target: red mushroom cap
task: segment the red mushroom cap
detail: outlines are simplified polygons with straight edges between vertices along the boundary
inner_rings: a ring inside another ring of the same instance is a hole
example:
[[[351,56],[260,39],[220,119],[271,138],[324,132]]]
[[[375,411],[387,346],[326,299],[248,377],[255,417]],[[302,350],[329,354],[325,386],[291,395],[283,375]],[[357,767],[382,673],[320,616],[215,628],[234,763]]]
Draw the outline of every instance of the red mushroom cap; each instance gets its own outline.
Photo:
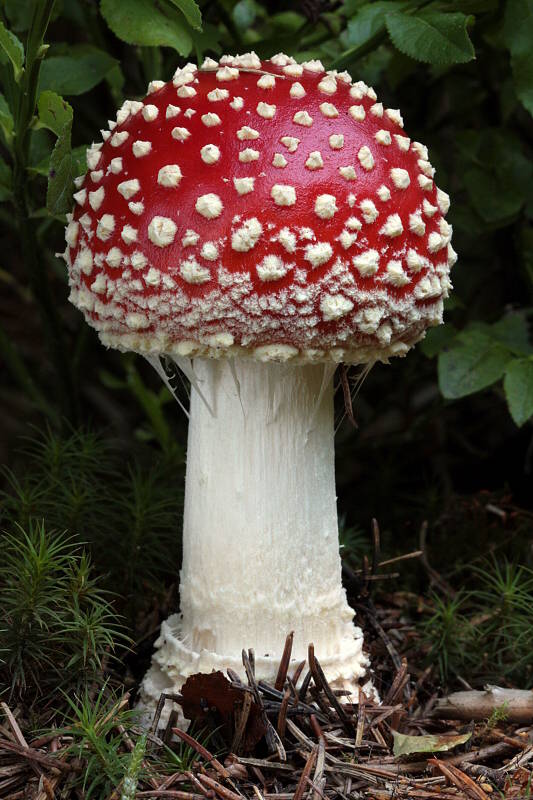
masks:
[[[319,61],[300,64],[282,54],[262,63],[254,53],[180,68],[171,83],[153,82],[144,101],[126,101],[100,143],[88,149],[88,174],[80,181],[66,235],[72,300],[107,345],[140,353],[218,356],[224,354],[283,360],[365,362],[404,354],[432,326],[442,321],[442,302],[450,287],[449,270],[456,257],[450,245],[451,228],[444,219],[450,203],[447,195],[435,187],[426,147],[405,137],[400,111],[383,108],[372,89],[345,73],[325,72]]]

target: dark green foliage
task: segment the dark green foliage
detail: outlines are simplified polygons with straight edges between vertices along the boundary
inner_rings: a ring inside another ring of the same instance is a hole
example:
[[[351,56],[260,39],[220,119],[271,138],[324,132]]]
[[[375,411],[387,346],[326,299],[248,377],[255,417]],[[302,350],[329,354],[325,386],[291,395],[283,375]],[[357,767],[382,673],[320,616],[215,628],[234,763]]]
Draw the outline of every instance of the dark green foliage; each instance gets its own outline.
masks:
[[[94,559],[112,587],[120,587],[129,617],[142,605],[143,589],[149,586],[156,594],[161,591],[161,580],[175,577],[180,560],[180,532],[182,500],[181,477],[181,455],[157,458],[146,466],[134,460],[124,464],[117,445],[99,435],[83,430],[73,431],[64,437],[49,431],[28,440],[22,454],[24,461],[24,473],[7,471],[7,488],[3,495],[2,523],[28,526],[44,518],[49,528],[66,530],[90,546]]]
[[[74,538],[45,529],[44,522],[28,521],[27,529],[17,525],[1,535],[2,561],[0,565],[0,678],[3,689],[8,689],[10,694],[35,696],[62,687],[71,690],[85,685],[99,674],[105,654],[111,655],[118,645],[127,641],[120,623],[113,608],[111,596],[100,587],[92,572],[89,558]]]
[[[125,707],[127,704],[114,694],[109,692],[105,685],[92,697],[87,690],[74,698],[65,697],[68,708],[62,726],[58,729],[58,733],[72,737],[70,752],[84,761],[85,767],[82,775],[79,779],[85,798],[97,800],[108,796],[112,790],[122,785],[123,780],[139,774],[140,766],[137,762],[139,755],[142,762],[142,745],[144,737],[139,738],[139,749],[134,755],[124,751],[122,731],[130,731],[136,717],[135,713]],[[135,796],[134,790],[132,795],[122,795],[128,799]]]
[[[531,656],[533,649],[533,631],[531,627],[531,609],[533,605],[533,572],[504,560],[500,563],[494,559],[472,570],[467,586],[473,587],[461,590],[455,596],[445,599],[436,595],[432,596],[433,613],[423,624],[424,635],[429,649],[428,662],[438,661],[442,681],[448,681],[456,675],[467,676],[469,681],[481,684],[495,678],[523,687],[531,686],[533,679]]]

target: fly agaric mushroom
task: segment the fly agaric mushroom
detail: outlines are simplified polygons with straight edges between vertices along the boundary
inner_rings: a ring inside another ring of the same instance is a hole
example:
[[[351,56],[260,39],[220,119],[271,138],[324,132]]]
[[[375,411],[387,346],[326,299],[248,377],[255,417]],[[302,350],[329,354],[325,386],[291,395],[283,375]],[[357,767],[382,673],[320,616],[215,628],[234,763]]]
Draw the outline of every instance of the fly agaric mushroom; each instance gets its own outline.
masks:
[[[370,364],[405,355],[429,327],[440,323],[455,255],[450,245],[451,229],[445,220],[450,198],[435,186],[426,147],[404,135],[400,111],[384,108],[371,88],[343,73],[325,72],[319,60],[299,64],[282,53],[263,63],[254,53],[179,68],[170,83],[153,81],[143,102],[126,101],[100,142],[88,149],[88,174],[80,180],[66,234],[72,300],[108,346],[145,355],[166,379],[159,357],[172,358],[192,381],[181,575],[181,613],[163,623],[153,665],[144,682],[144,699],[158,700],[161,690],[178,689],[189,674],[230,667],[238,671],[242,645],[255,648],[257,677],[272,679],[287,631],[295,630],[293,658],[305,658],[308,642],[313,642],[329,681],[352,686],[364,675],[368,661],[341,583],[334,472],[333,375],[337,363]]]

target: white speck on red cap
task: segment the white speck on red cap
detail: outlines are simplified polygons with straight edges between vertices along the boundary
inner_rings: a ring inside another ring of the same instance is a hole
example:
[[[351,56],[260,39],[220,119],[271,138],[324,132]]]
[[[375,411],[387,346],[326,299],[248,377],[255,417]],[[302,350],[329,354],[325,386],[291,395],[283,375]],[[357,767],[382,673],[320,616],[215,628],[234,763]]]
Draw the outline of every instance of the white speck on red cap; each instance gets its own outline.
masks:
[[[104,214],[99,220],[97,225],[97,229],[96,233],[97,237],[103,241],[107,241],[111,236],[114,230],[115,226],[115,219],[113,215],[109,214]]]
[[[295,188],[290,185],[275,184],[271,190],[271,196],[276,204],[279,206],[293,206],[296,202],[296,195]]]
[[[181,109],[177,106],[169,103],[166,108],[165,116],[167,120],[175,117],[181,113]]]
[[[346,180],[351,181],[356,180],[357,176],[355,168],[353,165],[345,165],[347,166],[342,166],[338,168],[339,174]]]
[[[117,189],[120,194],[127,200],[128,200],[135,194],[140,190],[140,184],[138,179],[132,179],[127,181],[124,181],[118,184]]]
[[[189,130],[183,127],[175,127],[172,129],[171,136],[176,140],[182,142],[186,141],[191,135]]]
[[[237,138],[242,141],[258,139],[260,135],[258,131],[248,126],[244,126],[237,131]]]
[[[239,153],[239,161],[243,163],[247,163],[252,162],[259,159],[260,153],[256,150],[251,148],[247,148],[240,152]]]
[[[290,77],[302,77],[304,69],[302,65],[298,64],[290,64],[283,67],[284,74]]]
[[[341,294],[326,294],[321,297],[320,306],[324,320],[328,321],[340,319],[350,312],[354,306],[353,302]]]
[[[214,261],[218,259],[219,253],[218,248],[214,242],[205,242],[202,247],[201,252],[201,256],[205,259],[210,261]]]
[[[387,146],[392,144],[392,140],[390,132],[382,129],[376,132],[375,137],[376,141],[380,144]]]
[[[196,96],[197,93],[193,86],[187,85],[182,85],[177,90],[177,96],[182,99],[188,99]]]
[[[138,140],[133,143],[132,147],[132,151],[135,157],[139,158],[145,156],[149,154],[152,148],[152,143],[149,141]]]
[[[398,134],[394,134],[394,138],[399,148],[403,152],[408,152],[410,147],[411,140],[407,137]]]
[[[242,178],[234,178],[233,180],[234,186],[239,195],[244,195],[249,193],[254,190],[255,177],[244,177]]]
[[[148,85],[147,93],[152,94],[158,91],[165,86],[165,82],[164,82],[160,80],[152,80]]]
[[[361,275],[365,277],[373,275],[378,271],[379,265],[379,253],[374,249],[370,249],[356,256],[352,260],[354,265]]]
[[[201,119],[203,124],[207,127],[213,127],[221,125],[221,119],[219,115],[215,113],[209,112],[202,115]]]
[[[332,134],[329,138],[329,143],[331,148],[335,150],[343,149],[344,143],[344,134]]]
[[[313,123],[313,119],[307,111],[297,111],[292,118],[294,123],[304,127],[311,127]]]
[[[333,119],[338,117],[339,113],[336,107],[331,103],[322,103],[319,107],[322,114],[327,118]]]
[[[421,236],[425,235],[426,226],[424,221],[421,216],[420,212],[416,212],[409,215],[409,230],[416,235]]]
[[[326,94],[331,95],[335,94],[337,90],[337,84],[335,78],[327,74],[318,84],[318,90],[322,93]]]
[[[93,211],[97,211],[102,204],[105,196],[105,191],[103,186],[98,189],[89,193],[89,204]]]
[[[138,233],[137,229],[129,225],[125,225],[121,232],[121,237],[125,244],[129,245],[137,241]]]
[[[433,205],[424,197],[423,204],[423,215],[429,218],[432,218],[438,210],[437,206]]]
[[[207,97],[210,102],[219,102],[224,100],[229,97],[229,90],[218,87],[208,93]]]
[[[150,122],[154,121],[158,117],[159,111],[158,107],[152,104],[148,104],[143,107],[142,111],[142,115],[145,121]]]
[[[290,91],[290,96],[293,98],[301,98],[306,96],[306,91],[302,84],[298,82],[294,82],[291,86]]]
[[[220,69],[216,72],[216,76],[217,80],[222,81],[226,81],[237,80],[239,77],[239,70],[236,68],[227,67],[227,66]]]
[[[394,186],[398,189],[404,190],[408,188],[410,184],[410,179],[408,171],[402,168],[392,168],[390,171],[390,176]]]
[[[397,109],[391,109],[387,108],[385,111],[386,116],[394,123],[398,125],[402,128],[404,124],[403,119],[399,110]]]
[[[164,187],[170,188],[174,188],[178,186],[183,176],[179,165],[175,164],[169,164],[160,168],[157,180],[158,184]]]
[[[352,118],[356,121],[364,121],[366,117],[366,113],[363,105],[352,105],[349,109],[349,113]]]
[[[87,197],[87,190],[85,189],[81,189],[80,191],[76,192],[73,196],[75,201],[81,206],[85,204]]]
[[[393,214],[388,216],[384,224],[381,228],[379,232],[383,235],[387,237],[392,238],[399,236],[403,233],[403,227],[401,219],[398,214]]]
[[[201,265],[193,256],[189,256],[188,258],[181,262],[179,269],[181,277],[188,283],[193,284],[202,284],[207,282],[210,280],[211,276],[210,270],[206,267]]]
[[[374,158],[372,153],[370,149],[366,144],[359,149],[357,156],[360,163],[363,168],[368,171],[372,170],[374,166]]]
[[[167,217],[157,215],[153,217],[148,226],[148,237],[153,244],[161,248],[169,246],[174,240],[177,229],[176,223],[171,219]]]
[[[259,115],[265,119],[271,119],[275,116],[276,110],[276,105],[266,103],[261,101],[257,104],[256,110]]]
[[[183,247],[187,247],[196,245],[199,241],[200,237],[198,233],[190,229],[188,229],[182,239],[182,243]]]
[[[207,219],[213,219],[219,217],[223,209],[223,204],[219,196],[213,193],[208,193],[197,198],[195,206],[197,212]]]
[[[378,218],[379,213],[373,201],[369,199],[365,199],[360,202],[360,207],[362,212],[363,218],[366,222],[370,224],[374,222]]]
[[[121,131],[113,134],[110,140],[111,146],[116,148],[122,145],[129,137],[129,133],[126,131]]]
[[[305,162],[305,166],[309,169],[314,170],[323,168],[324,164],[322,156],[320,151],[312,151]]]
[[[264,89],[271,89],[275,87],[276,83],[274,75],[265,74],[260,77],[257,82],[257,87]]]
[[[207,144],[201,148],[200,154],[203,162],[209,165],[214,164],[218,162],[221,156],[220,150],[217,145],[211,144]]]
[[[261,263],[256,267],[259,278],[263,281],[272,281],[281,279],[288,273],[288,266],[278,255],[269,255],[264,257]]]
[[[123,167],[123,161],[121,157],[115,157],[110,160],[109,166],[109,171],[114,174],[118,174],[122,171]]]
[[[294,153],[297,149],[300,142],[299,138],[288,136],[282,136],[280,139],[280,143],[284,145],[290,153]]]
[[[232,233],[231,242],[232,249],[238,252],[247,252],[255,247],[263,232],[263,228],[258,219],[254,217],[243,222],[241,226]]]
[[[422,174],[418,176],[418,183],[421,189],[425,191],[431,191],[433,188],[433,183],[432,179]]]

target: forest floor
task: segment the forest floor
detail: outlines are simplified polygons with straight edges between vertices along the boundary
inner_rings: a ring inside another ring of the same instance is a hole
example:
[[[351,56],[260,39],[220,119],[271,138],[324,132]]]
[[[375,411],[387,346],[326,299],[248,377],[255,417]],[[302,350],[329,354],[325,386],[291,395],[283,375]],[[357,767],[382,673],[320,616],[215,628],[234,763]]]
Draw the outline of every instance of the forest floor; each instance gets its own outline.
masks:
[[[164,703],[177,698],[162,696],[151,731],[146,735],[134,726],[126,730],[117,712],[131,703],[131,695],[125,694],[99,723],[129,761],[122,780],[103,795],[87,787],[88,761],[72,748],[72,737],[57,730],[35,739],[25,734],[25,723],[17,708],[2,704],[4,718],[0,727],[0,798],[12,800],[83,800],[132,800],[136,798],[175,798],[179,800],[241,800],[309,800],[370,798],[377,800],[411,798],[443,800],[533,797],[533,725],[512,721],[513,708],[496,701],[491,714],[476,721],[476,708],[467,706],[462,719],[443,719],[436,702],[443,693],[436,683],[432,665],[420,670],[421,657],[418,633],[404,612],[405,598],[396,592],[380,607],[360,600],[357,607],[381,699],[379,704],[360,693],[360,704],[349,705],[329,686],[311,645],[307,661],[288,671],[292,641],[289,635],[274,686],[255,680],[252,651],[242,654],[247,681],[230,672],[228,679],[221,672],[191,677],[182,690],[181,700],[187,716],[196,719],[187,734],[175,728],[177,716],[174,710],[164,731],[157,724]],[[175,768],[161,767],[163,751],[173,753]]]

